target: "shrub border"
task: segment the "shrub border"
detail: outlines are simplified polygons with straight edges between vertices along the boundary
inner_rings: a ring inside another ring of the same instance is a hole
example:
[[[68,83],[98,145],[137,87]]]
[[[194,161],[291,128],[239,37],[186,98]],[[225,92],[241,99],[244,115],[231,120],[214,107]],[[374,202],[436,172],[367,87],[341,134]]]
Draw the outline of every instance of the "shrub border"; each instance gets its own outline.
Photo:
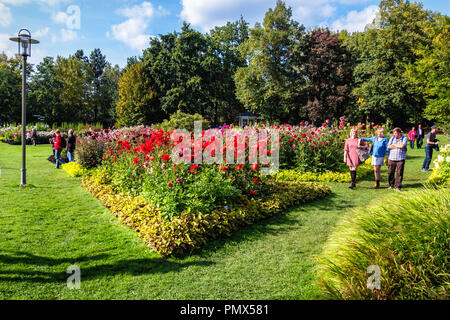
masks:
[[[277,181],[292,182],[306,182],[310,181],[327,182],[332,182],[343,183],[351,181],[350,172],[337,172],[331,171],[322,173],[304,172],[300,172],[294,169],[285,169],[279,171],[276,176]],[[373,166],[368,163],[364,163],[358,167],[357,174],[358,179],[364,178],[373,172]]]
[[[139,197],[114,192],[111,186],[104,183],[101,176],[84,176],[82,186],[97,198],[124,224],[137,231],[140,237],[155,251],[163,257],[187,253],[208,243],[208,241],[222,236],[230,236],[232,232],[277,214],[297,205],[324,197],[330,194],[331,190],[328,186],[315,183],[277,183],[278,190],[270,200],[258,199],[249,199],[244,196],[241,197],[241,204],[231,206],[227,209],[225,208],[214,210],[207,215],[197,214],[184,214],[169,221],[163,219],[156,208],[149,202]]]

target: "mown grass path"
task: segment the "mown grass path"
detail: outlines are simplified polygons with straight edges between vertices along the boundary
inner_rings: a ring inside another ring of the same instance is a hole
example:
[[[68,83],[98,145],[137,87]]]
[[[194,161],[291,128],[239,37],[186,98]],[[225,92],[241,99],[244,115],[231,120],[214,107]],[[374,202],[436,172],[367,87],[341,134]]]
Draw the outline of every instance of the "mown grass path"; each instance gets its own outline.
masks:
[[[382,190],[372,190],[373,176],[357,183],[357,190],[349,190],[346,184],[331,184],[333,194],[325,199],[299,207],[279,216],[237,232],[230,238],[219,240],[185,258],[163,260],[143,243],[136,233],[119,223],[115,217],[87,192],[80,187],[80,179],[69,178],[63,170],[53,170],[53,165],[46,161],[51,149],[48,145],[28,147],[28,187],[20,187],[20,146],[11,146],[0,143],[0,299],[316,299],[322,297],[317,286],[314,256],[318,254],[336,222],[351,209],[368,203],[394,191],[387,189],[387,168],[383,168]],[[423,150],[408,150],[403,192],[420,187],[429,174],[420,171],[424,155]],[[66,270],[71,265],[78,265],[81,269],[81,290],[68,290],[66,283]]]

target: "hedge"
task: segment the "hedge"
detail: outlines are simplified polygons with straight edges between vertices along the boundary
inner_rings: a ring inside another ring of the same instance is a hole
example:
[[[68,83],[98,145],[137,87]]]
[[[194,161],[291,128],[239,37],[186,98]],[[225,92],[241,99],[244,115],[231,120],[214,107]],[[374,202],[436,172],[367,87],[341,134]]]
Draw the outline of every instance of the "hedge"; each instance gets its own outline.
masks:
[[[350,172],[336,172],[332,171],[320,173],[308,172],[301,172],[297,170],[293,169],[284,169],[277,172],[276,178],[278,181],[291,182],[305,182],[309,181],[328,182],[335,182],[342,183],[351,181]],[[365,177],[373,172],[373,166],[370,165],[369,163],[365,163],[358,167],[357,172],[357,180]]]
[[[112,211],[121,222],[139,233],[140,237],[154,250],[163,257],[167,257],[173,254],[177,255],[187,253],[206,244],[211,240],[221,236],[230,236],[234,231],[280,213],[291,207],[307,202],[324,197],[330,193],[330,187],[313,183],[277,183],[277,191],[268,199],[249,199],[244,196],[240,196],[240,203],[235,205],[213,211],[206,215],[198,214],[191,212],[186,212],[170,221],[163,219],[156,208],[150,203],[140,197],[133,197],[127,194],[116,193],[109,185],[105,184],[105,176],[99,175],[97,176],[84,176],[83,181],[83,187],[90,192]]]

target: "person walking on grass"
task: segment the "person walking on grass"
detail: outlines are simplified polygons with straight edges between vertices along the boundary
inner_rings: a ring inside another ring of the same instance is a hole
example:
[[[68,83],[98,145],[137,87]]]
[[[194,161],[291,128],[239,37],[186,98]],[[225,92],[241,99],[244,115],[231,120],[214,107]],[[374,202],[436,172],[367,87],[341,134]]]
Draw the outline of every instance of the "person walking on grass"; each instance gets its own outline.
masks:
[[[409,131],[408,136],[410,143],[410,148],[413,149],[414,149],[414,146],[417,135],[417,130],[416,132],[415,127],[412,127],[412,130]]]
[[[348,139],[346,139],[344,150],[344,161],[350,169],[351,181],[349,187],[352,189],[356,187],[356,171],[358,166],[362,163],[357,152],[357,148],[368,148],[362,140],[358,138],[358,133],[357,128],[352,128]]]
[[[423,143],[424,135],[424,131],[421,124],[418,125],[417,136],[417,148],[420,149],[421,149]]]
[[[55,157],[56,166],[55,169],[59,169],[59,165],[62,164],[64,164],[64,162],[61,157],[61,155],[63,148],[63,141],[61,141],[65,138],[61,135],[61,133],[59,129],[56,130],[56,135],[54,143],[54,147]]]
[[[396,191],[401,191],[404,169],[405,164],[407,149],[407,145],[408,139],[402,135],[402,130],[399,128],[395,128],[393,131],[393,136],[389,141],[388,145],[389,151],[388,171],[389,179],[389,189],[393,189],[395,187]]]
[[[371,164],[374,166],[375,184],[373,188],[377,189],[380,187],[381,173],[381,167],[384,162],[388,165],[388,157],[385,156],[389,154],[388,139],[384,137],[384,128],[379,128],[376,132],[377,135],[371,138],[361,138],[365,141],[373,143],[373,147],[372,158]]]
[[[76,148],[76,138],[73,133],[73,131],[71,128],[68,132],[69,135],[67,143],[67,155],[69,163],[74,161],[74,152]]]
[[[440,141],[436,139],[436,133],[437,129],[436,125],[431,127],[431,132],[427,134],[426,139],[425,152],[426,156],[424,162],[423,161],[422,171],[430,171],[429,166],[431,162],[433,154],[433,149],[437,147]]]

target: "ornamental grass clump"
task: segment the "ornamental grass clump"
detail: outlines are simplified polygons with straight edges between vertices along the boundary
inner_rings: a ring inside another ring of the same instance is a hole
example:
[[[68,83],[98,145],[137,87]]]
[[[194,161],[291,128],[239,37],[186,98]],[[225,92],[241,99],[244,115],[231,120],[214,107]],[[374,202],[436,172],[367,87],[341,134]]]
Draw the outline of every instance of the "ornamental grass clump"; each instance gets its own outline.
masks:
[[[346,216],[336,227],[334,232],[329,238],[319,259],[319,276],[321,284],[328,295],[333,298],[346,299],[450,299],[450,194],[448,189],[426,189],[398,194],[376,202],[381,204],[358,210]],[[373,286],[373,271],[379,269],[379,285]]]

